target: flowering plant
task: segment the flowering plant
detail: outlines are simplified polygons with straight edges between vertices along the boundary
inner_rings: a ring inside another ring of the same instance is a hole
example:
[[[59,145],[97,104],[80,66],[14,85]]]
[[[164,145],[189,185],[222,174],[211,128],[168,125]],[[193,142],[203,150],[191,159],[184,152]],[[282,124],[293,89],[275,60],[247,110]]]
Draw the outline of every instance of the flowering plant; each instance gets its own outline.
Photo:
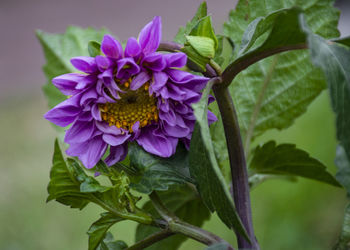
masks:
[[[239,249],[260,249],[253,227],[249,191],[263,181],[273,178],[287,176],[308,178],[339,187],[344,186],[350,192],[348,180],[350,165],[350,63],[349,38],[338,39],[339,33],[336,26],[338,15],[330,0],[316,0],[314,5],[292,1],[283,8],[273,1],[265,1],[265,8],[261,7],[259,1],[246,2],[241,0],[235,10],[231,11],[229,20],[224,26],[224,36],[214,32],[205,1],[200,5],[193,19],[180,29],[173,42],[161,42],[162,22],[157,16],[142,29],[137,39],[131,36],[123,45],[105,30],[83,29],[71,26],[64,35],[54,35],[38,31],[37,35],[43,47],[47,62],[43,69],[49,81],[44,87],[51,109],[43,116],[55,125],[65,128],[63,141],[56,140],[48,190],[48,201],[55,200],[70,207],[82,209],[89,203],[95,203],[107,211],[89,228],[89,249],[141,249],[151,246],[155,249],[176,249],[185,240],[171,235],[181,234],[208,245],[208,249],[234,249],[227,241],[199,227],[215,212],[226,226],[234,231]],[[336,161],[339,169],[336,178],[328,172],[322,163],[294,145],[269,141],[261,145],[252,145],[253,139],[272,128],[283,129],[289,126],[328,85],[336,117],[338,148]],[[115,241],[108,231],[111,226],[122,220],[132,220],[139,223],[136,233],[136,244],[128,247],[122,240]],[[349,237],[342,235],[336,247],[340,249],[350,241]],[[141,208],[139,201],[142,197],[150,199]],[[73,49],[76,43],[85,44],[85,48]],[[66,157],[62,155],[61,147],[66,148]],[[261,14],[250,11],[260,8]],[[104,177],[111,184],[103,184]],[[187,209],[187,216],[180,209]],[[230,171],[230,178],[224,175]],[[198,219],[191,215],[198,213]]]

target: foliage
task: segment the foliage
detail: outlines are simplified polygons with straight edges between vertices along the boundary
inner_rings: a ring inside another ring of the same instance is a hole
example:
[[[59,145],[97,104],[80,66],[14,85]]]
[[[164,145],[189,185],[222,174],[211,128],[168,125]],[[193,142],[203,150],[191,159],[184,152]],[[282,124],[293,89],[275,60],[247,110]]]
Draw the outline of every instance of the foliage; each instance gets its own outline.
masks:
[[[242,134],[245,139],[246,149],[251,139],[272,128],[281,129],[289,127],[297,117],[304,113],[307,107],[326,87],[322,73],[317,69],[311,66],[310,58],[307,51],[292,51],[270,57],[256,63],[240,73],[234,80],[230,86],[230,91],[236,106]],[[265,48],[287,44],[291,42],[299,42],[302,37],[298,23],[297,9],[285,10],[294,6],[300,6],[312,31],[326,38],[338,37],[339,33],[336,27],[339,13],[332,5],[332,0],[297,1],[299,0],[285,1],[264,1],[254,0],[249,2],[242,0],[237,5],[236,9],[231,11],[229,20],[224,26],[224,32],[235,44],[236,61],[237,56],[260,47]]]
[[[189,176],[188,161],[188,152],[180,143],[175,154],[169,158],[161,158],[147,153],[140,147],[135,144],[130,144],[129,150],[130,167],[137,172],[133,174],[131,187],[137,191],[142,193],[149,194],[153,191],[163,191],[168,190],[171,185],[179,184],[183,184],[187,182],[193,183],[195,181]]]
[[[177,216],[184,221],[185,221],[199,227],[203,225],[204,221],[208,220],[210,217],[210,212],[205,206],[200,198],[194,189],[189,186],[184,185],[168,191],[158,192],[159,195],[166,206]],[[149,247],[149,250],[164,249],[174,250],[179,248],[179,247],[186,239],[186,237],[181,235],[174,235],[169,238],[159,242]],[[135,240],[139,241],[154,233],[159,231],[159,229],[145,225],[139,224],[137,228],[136,233]],[[144,204],[143,209],[147,211],[155,217],[159,217],[157,213],[153,207],[151,202],[149,201]]]
[[[225,183],[224,178],[221,173],[215,157],[213,146],[210,135],[207,120],[207,113],[209,93],[214,82],[210,82],[207,86],[200,101],[192,106],[197,120],[197,124],[194,131],[190,151],[190,168],[191,174],[197,182],[199,191],[201,194],[203,201],[212,212],[216,211],[221,219],[229,228],[233,228],[246,237],[248,237],[237,213],[228,188]]]
[[[311,157],[304,151],[296,148],[296,146],[292,144],[282,144],[278,145],[273,141],[269,141],[262,146],[258,146],[254,151],[254,155],[250,164],[250,168],[256,173],[266,174],[285,175],[299,176],[316,180],[336,186],[340,187],[341,186],[330,173],[326,172],[326,167],[319,161]]]
[[[234,131],[238,137],[242,135],[245,147],[242,154],[249,162],[249,173],[256,176],[282,176],[287,179],[299,176],[323,182],[338,187],[342,184],[350,194],[350,61],[349,38],[336,39],[339,35],[337,28],[339,13],[332,5],[332,0],[318,0],[308,1],[240,0],[235,10],[231,10],[228,22],[224,24],[224,35],[215,35],[211,16],[207,14],[207,4],[203,2],[190,22],[180,29],[175,38],[176,42],[183,44],[181,49],[188,57],[187,67],[194,73],[208,76],[207,68],[212,68],[219,76],[209,81],[202,94],[200,101],[192,105],[196,122],[192,136],[189,150],[180,142],[175,154],[168,158],[162,158],[148,153],[135,143],[129,143],[127,159],[108,168],[102,159],[94,168],[95,176],[87,174],[76,158],[65,159],[56,139],[48,189],[48,201],[55,200],[72,208],[83,209],[88,203],[95,203],[106,211],[93,223],[88,231],[89,239],[89,249],[124,249],[128,246],[122,241],[115,241],[109,231],[114,224],[124,220],[137,221],[136,241],[145,242],[161,230],[169,230],[171,219],[189,222],[180,224],[183,235],[177,234],[152,245],[149,249],[178,249],[187,236],[210,245],[207,249],[226,249],[231,247],[220,239],[199,229],[210,216],[210,212],[216,212],[224,224],[235,232],[240,245],[242,236],[250,243],[248,232],[252,230],[243,225],[236,211],[238,205],[234,203],[223,173],[229,164],[228,152],[231,160],[237,156],[227,150],[225,133],[235,125],[226,123],[224,114],[215,104],[210,107],[219,119],[209,129],[208,120],[208,105],[212,88],[228,89],[228,98],[232,97],[237,113],[240,131]],[[293,144],[283,143],[278,145],[272,140],[251,150],[251,142],[258,136],[270,129],[285,129],[304,113],[311,102],[326,88],[327,84],[336,118],[337,138],[339,142],[336,160],[338,171],[335,179],[321,162]],[[101,56],[100,42],[107,30],[83,29],[69,26],[65,34],[57,35],[38,31],[37,36],[43,48],[47,63],[43,69],[48,82],[43,88],[51,108],[66,99],[50,82],[53,77],[74,71],[69,61],[74,56]],[[345,249],[348,242],[348,214],[347,210],[342,234],[336,249]],[[141,197],[158,193],[162,204],[156,204],[155,200],[147,201],[140,210],[136,205]],[[97,179],[97,174],[108,178],[110,185],[102,185]],[[229,114],[236,120],[233,107],[223,107],[233,111]],[[233,178],[242,178],[242,173],[233,173]],[[139,197],[132,194],[132,190],[138,192]],[[217,101],[224,97],[217,94]]]

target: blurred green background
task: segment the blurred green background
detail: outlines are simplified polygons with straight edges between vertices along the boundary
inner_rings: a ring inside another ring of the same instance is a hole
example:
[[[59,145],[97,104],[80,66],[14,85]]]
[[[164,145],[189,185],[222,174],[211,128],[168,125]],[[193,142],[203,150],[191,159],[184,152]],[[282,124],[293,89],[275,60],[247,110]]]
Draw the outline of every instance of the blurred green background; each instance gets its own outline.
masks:
[[[11,47],[2,46],[0,65],[0,195],[0,250],[36,250],[87,249],[87,237],[86,232],[92,222],[98,218],[101,211],[96,205],[90,205],[82,211],[74,210],[55,202],[45,203],[54,139],[56,135],[54,130],[42,116],[47,110],[47,105],[39,87],[45,82],[39,67],[43,62],[43,57],[38,44],[34,37],[34,28],[41,28],[50,32],[62,32],[66,24],[77,24],[85,27],[92,24],[108,26],[117,35],[120,29],[122,38],[137,34],[138,30],[149,18],[162,12],[166,39],[170,40],[179,25],[192,16],[199,2],[194,0],[188,8],[184,8],[186,1],[180,1],[172,6],[165,2],[155,0],[132,12],[127,12],[135,19],[121,30],[120,26],[126,24],[116,22],[117,17],[101,19],[95,16],[84,19],[84,9],[76,15],[78,2],[82,5],[82,1],[74,2],[74,9],[69,1],[62,1],[60,5],[53,1],[36,0],[30,3],[23,0],[0,0],[0,18],[1,28],[12,27],[6,34],[0,37],[1,44],[6,44]],[[252,205],[256,234],[262,249],[331,249],[337,239],[341,227],[344,208],[346,204],[345,191],[328,185],[300,178],[296,183],[279,180],[269,180],[252,191]],[[298,118],[293,126],[283,132],[271,131],[258,139],[256,143],[274,139],[278,142],[289,142],[295,144],[323,162],[331,173],[335,173],[334,159],[336,142],[335,137],[334,116],[330,108],[327,93],[325,92],[316,99],[302,117]],[[234,234],[223,225],[215,215],[205,224],[204,228],[216,233],[232,243],[236,242]],[[129,245],[134,239],[135,223],[123,222],[111,228],[116,238],[125,240]],[[233,7],[232,1],[226,0],[221,5],[208,3],[217,25],[225,20],[228,9]],[[180,249],[203,249],[203,246],[189,239]],[[113,11],[112,5],[133,4],[124,0],[117,3],[110,1],[101,1],[107,5],[105,11]],[[182,16],[172,13],[171,8],[179,8],[183,10]],[[66,5],[67,12],[51,11],[60,7],[63,11]],[[151,5],[158,6],[159,10],[146,8]],[[127,27],[138,27],[131,30]]]

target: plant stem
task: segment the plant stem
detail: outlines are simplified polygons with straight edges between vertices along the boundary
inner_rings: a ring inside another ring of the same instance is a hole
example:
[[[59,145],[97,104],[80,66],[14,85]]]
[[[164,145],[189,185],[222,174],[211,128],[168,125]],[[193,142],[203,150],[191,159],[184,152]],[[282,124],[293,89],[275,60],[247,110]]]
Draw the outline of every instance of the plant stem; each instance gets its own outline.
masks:
[[[257,53],[253,53],[242,57],[236,60],[228,66],[227,67],[224,71],[222,75],[223,81],[223,85],[227,86],[231,84],[232,80],[242,71],[251,65],[263,59],[276,54],[287,51],[305,49],[307,48],[307,44],[296,44],[298,45],[293,45],[276,48]]]
[[[219,65],[212,59],[210,59],[209,64],[215,71],[217,75],[221,75],[222,74],[222,70],[220,66],[221,65]]]
[[[214,234],[195,226],[182,221],[164,206],[156,192],[152,192],[149,196],[155,208],[161,217],[168,223],[167,228],[170,232],[175,233],[179,233],[191,238],[204,244],[209,245],[215,244],[220,242],[225,243],[229,246],[228,249],[233,249],[228,243],[218,236]]]
[[[131,246],[126,249],[128,250],[134,250],[143,249],[155,243],[173,235],[175,234],[166,229],[166,230],[161,231],[153,234],[138,242]]]
[[[161,42],[157,50],[160,51],[176,52],[180,51],[183,46],[174,42]]]
[[[213,88],[216,100],[217,101],[222,118],[227,145],[230,163],[232,181],[233,197],[236,208],[238,213],[251,241],[251,244],[244,239],[240,234],[236,234],[239,248],[259,249],[259,246],[256,240],[254,233],[252,221],[250,197],[248,179],[245,156],[237,117],[233,102],[227,87],[222,84],[217,84]]]

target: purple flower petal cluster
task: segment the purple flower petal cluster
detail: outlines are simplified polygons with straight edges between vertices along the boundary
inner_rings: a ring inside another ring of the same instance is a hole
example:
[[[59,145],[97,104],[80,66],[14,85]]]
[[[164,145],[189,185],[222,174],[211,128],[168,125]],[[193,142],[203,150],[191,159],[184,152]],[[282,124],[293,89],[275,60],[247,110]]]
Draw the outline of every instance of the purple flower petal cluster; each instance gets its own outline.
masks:
[[[52,80],[53,84],[64,94],[70,97],[45,114],[46,119],[59,126],[65,127],[71,124],[65,135],[65,142],[70,145],[66,153],[71,156],[77,156],[87,168],[92,168],[104,155],[109,146],[109,154],[105,160],[109,166],[124,159],[127,154],[127,141],[135,141],[148,152],[163,157],[174,155],[179,139],[188,147],[194,127],[195,119],[191,104],[198,102],[201,96],[201,91],[207,83],[208,79],[177,69],[185,66],[188,57],[183,53],[171,53],[163,54],[156,52],[161,40],[161,17],[156,17],[145,26],[140,33],[138,40],[132,37],[128,39],[124,51],[121,43],[109,35],[105,35],[101,44],[101,51],[105,54],[94,57],[81,56],[71,59],[72,66],[83,73],[71,73],[58,76]],[[216,120],[215,115],[208,111],[208,122],[210,123]]]

